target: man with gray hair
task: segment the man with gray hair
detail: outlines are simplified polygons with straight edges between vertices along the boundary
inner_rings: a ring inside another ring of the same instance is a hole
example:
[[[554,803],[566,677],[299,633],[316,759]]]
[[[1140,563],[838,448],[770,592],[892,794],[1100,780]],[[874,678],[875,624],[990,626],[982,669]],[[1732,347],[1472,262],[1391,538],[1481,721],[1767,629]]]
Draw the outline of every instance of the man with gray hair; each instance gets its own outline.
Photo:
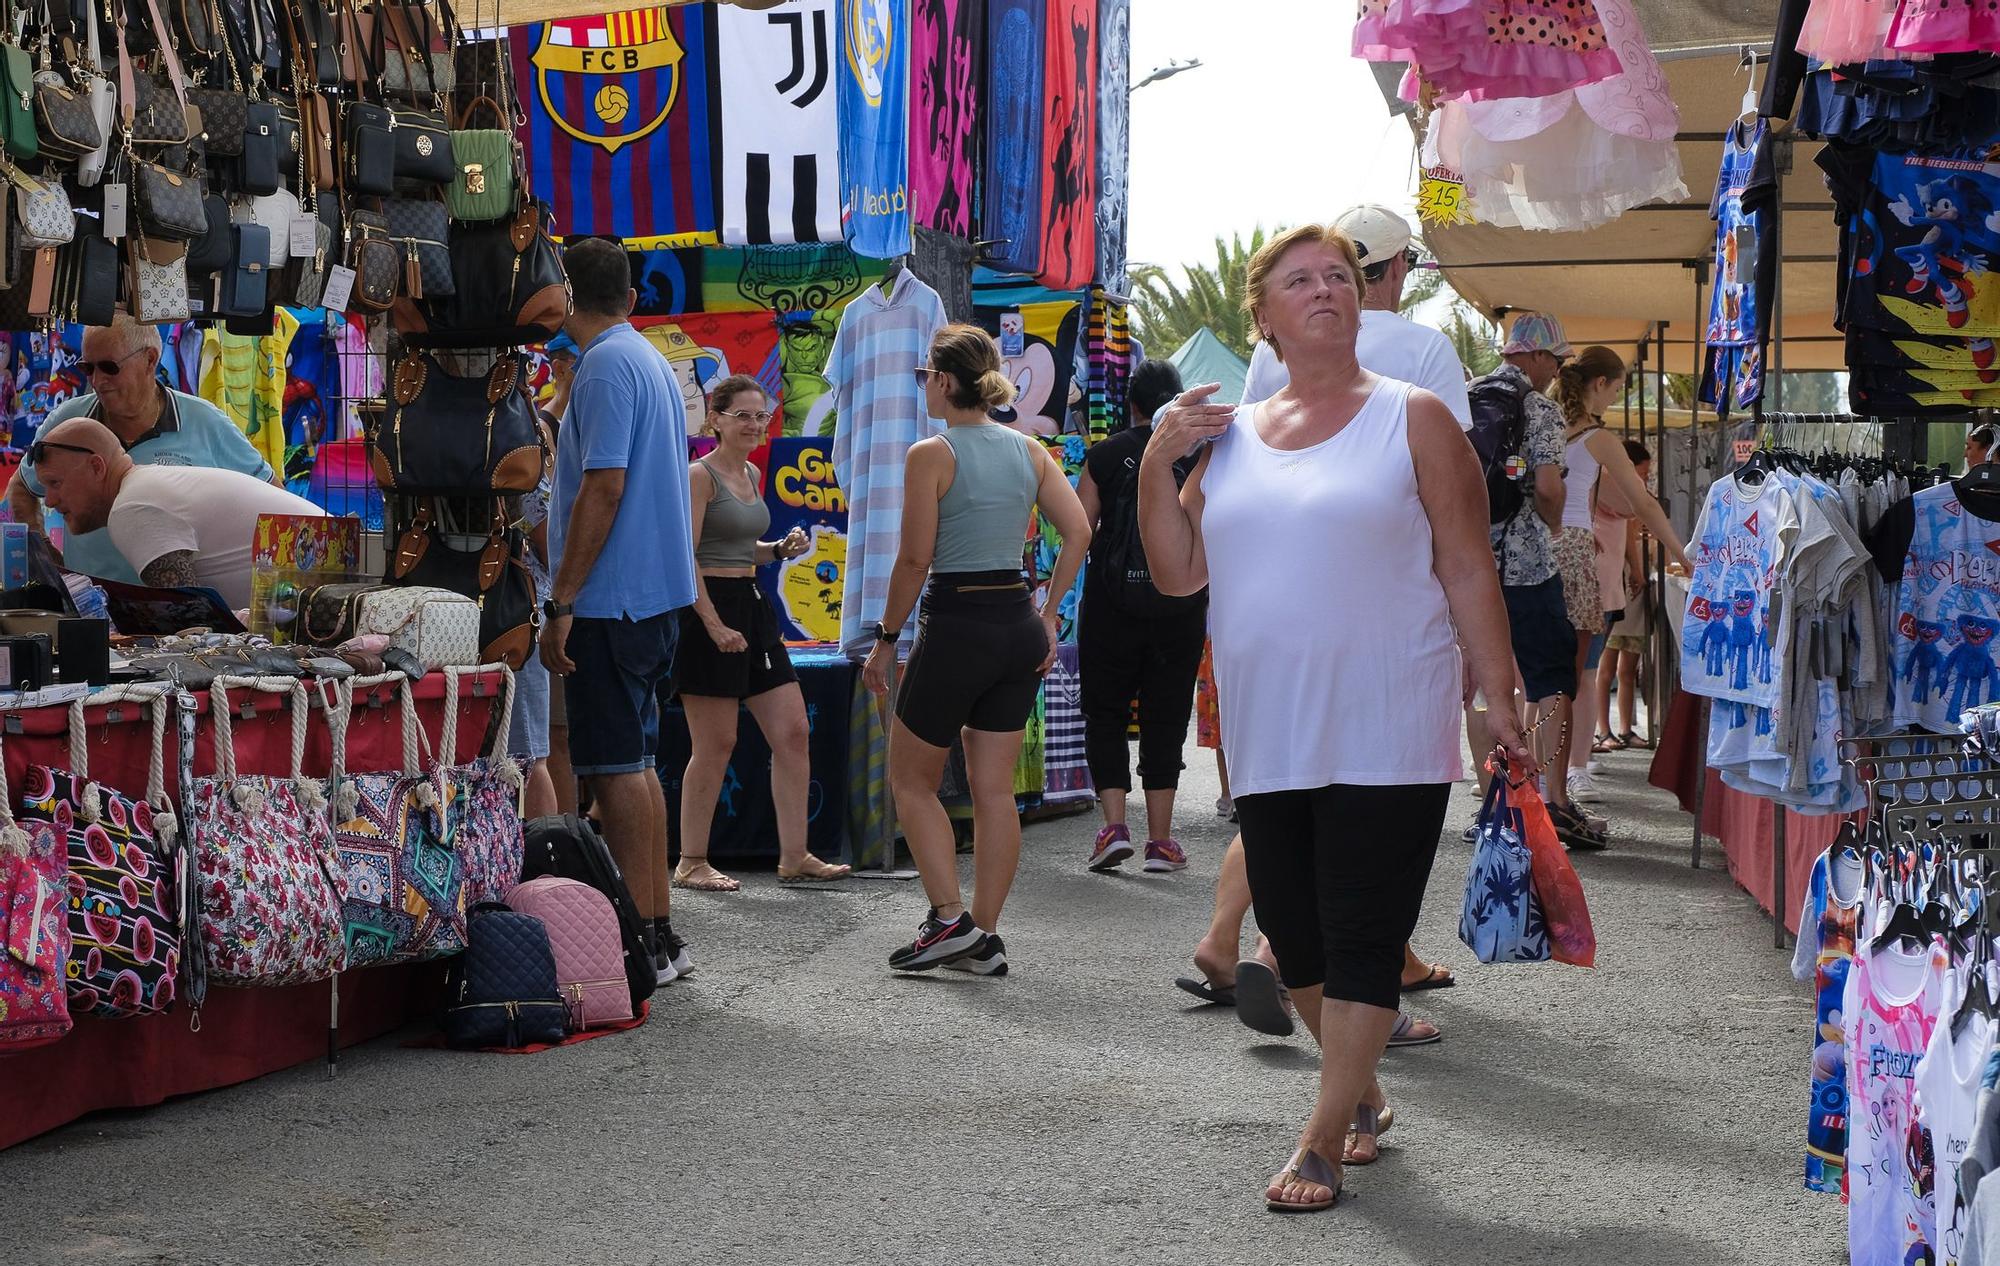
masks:
[[[98,420],[118,439],[134,464],[208,467],[240,473],[275,483],[274,473],[243,432],[215,406],[195,396],[167,388],[158,378],[163,345],[157,329],[120,314],[109,327],[86,327],[78,369],[93,390],[57,406],[42,424],[44,432],[74,417]],[[77,531],[72,528],[65,533],[64,562],[69,569],[101,578],[134,583],[141,579],[103,530]],[[22,463],[7,491],[14,519],[42,532],[44,485],[32,460]]]

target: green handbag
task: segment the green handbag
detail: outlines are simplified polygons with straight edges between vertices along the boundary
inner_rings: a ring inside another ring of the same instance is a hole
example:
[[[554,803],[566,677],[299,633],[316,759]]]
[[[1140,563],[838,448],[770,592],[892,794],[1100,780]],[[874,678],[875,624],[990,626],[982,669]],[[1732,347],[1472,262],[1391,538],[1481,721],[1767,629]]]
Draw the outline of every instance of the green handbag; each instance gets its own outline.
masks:
[[[519,157],[517,143],[500,106],[489,97],[478,97],[460,113],[457,127],[451,134],[451,149],[455,170],[446,192],[446,201],[452,220],[459,223],[482,223],[511,218],[519,210]],[[493,128],[466,127],[482,104],[494,113],[501,126]]]
[[[0,145],[8,155],[23,160],[36,158],[40,150],[33,104],[34,95],[33,62],[28,51],[10,39],[0,43],[0,90],[4,90],[5,98],[0,104]]]

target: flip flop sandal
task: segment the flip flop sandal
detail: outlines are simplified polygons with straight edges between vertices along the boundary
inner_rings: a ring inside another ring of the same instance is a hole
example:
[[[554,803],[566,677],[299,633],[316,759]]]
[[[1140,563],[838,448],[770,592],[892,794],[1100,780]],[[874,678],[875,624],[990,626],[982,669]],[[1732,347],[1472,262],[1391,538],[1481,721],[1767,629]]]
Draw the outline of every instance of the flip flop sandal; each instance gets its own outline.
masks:
[[[1608,839],[1606,835],[1593,829],[1590,823],[1580,812],[1569,806],[1549,806],[1548,810],[1559,840],[1573,851],[1595,852],[1605,850],[1608,846]]]
[[[1336,1177],[1333,1166],[1312,1150],[1301,1147],[1271,1184],[1280,1188],[1302,1182],[1327,1188],[1332,1193],[1324,1201],[1297,1203],[1266,1197],[1267,1210],[1280,1213],[1310,1213],[1324,1211],[1333,1207],[1341,1195],[1341,1181]]]
[[[670,880],[673,887],[694,891],[726,893],[740,890],[740,883],[709,866],[705,875],[699,870],[689,872],[685,877],[678,867]]]
[[[780,882],[788,884],[803,883],[822,883],[835,882],[846,878],[852,873],[852,866],[845,864],[828,864],[813,858],[814,865],[806,865],[788,873],[784,868],[780,867],[777,872]]]
[[[1388,1131],[1393,1121],[1393,1110],[1385,1108],[1379,1112],[1371,1106],[1364,1103],[1357,1105],[1354,1120],[1348,1132],[1350,1139],[1363,1136],[1376,1140],[1376,1154],[1365,1159],[1351,1158],[1343,1154],[1343,1166],[1370,1165],[1381,1158],[1380,1137]]]
[[[1427,975],[1416,982],[1402,984],[1400,988],[1402,993],[1408,993],[1455,987],[1457,982],[1449,969],[1440,964],[1432,964]]]
[[[1391,1048],[1418,1046],[1436,1043],[1442,1040],[1443,1033],[1435,1029],[1426,1035],[1418,1035],[1416,1026],[1419,1022],[1407,1013],[1399,1012],[1396,1023],[1386,1045]]]
[[[1619,736],[1629,748],[1649,750],[1653,747],[1650,739],[1642,739],[1630,730]]]
[[[1591,749],[1594,754],[1606,754],[1625,750],[1628,744],[1617,736],[1613,735],[1601,735],[1596,737]]]
[[[1177,977],[1174,983],[1176,987],[1209,1003],[1217,1006],[1232,1007],[1236,1006],[1235,987],[1216,985],[1211,982],[1188,977]]]
[[[1245,959],[1238,963],[1235,991],[1237,1015],[1249,1028],[1272,1036],[1287,1037],[1294,1033],[1295,1025],[1288,1002],[1288,997],[1276,973],[1258,959]]]

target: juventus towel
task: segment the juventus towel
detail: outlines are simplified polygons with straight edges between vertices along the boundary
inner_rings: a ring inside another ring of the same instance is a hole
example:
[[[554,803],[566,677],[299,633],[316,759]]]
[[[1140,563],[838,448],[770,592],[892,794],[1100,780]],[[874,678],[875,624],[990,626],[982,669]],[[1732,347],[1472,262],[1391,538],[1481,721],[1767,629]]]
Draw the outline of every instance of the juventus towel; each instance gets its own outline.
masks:
[[[839,197],[833,0],[786,0],[768,9],[750,10],[728,4],[716,6],[721,91],[722,175],[722,239],[729,246],[842,241]]]

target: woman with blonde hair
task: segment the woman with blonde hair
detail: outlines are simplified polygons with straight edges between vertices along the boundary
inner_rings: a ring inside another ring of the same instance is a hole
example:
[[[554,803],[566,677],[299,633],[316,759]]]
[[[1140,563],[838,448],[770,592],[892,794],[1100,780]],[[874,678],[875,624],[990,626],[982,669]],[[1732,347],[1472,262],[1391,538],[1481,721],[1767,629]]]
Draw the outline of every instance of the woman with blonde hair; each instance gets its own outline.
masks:
[[[1565,500],[1561,531],[1553,538],[1567,609],[1577,635],[1576,664],[1580,683],[1593,648],[1606,629],[1599,586],[1593,511],[1600,480],[1609,484],[1636,518],[1668,551],[1669,565],[1687,568],[1683,546],[1663,508],[1647,489],[1620,439],[1605,428],[1601,414],[1624,393],[1626,366],[1610,347],[1587,346],[1562,366],[1548,393],[1563,412],[1565,423]],[[1550,776],[1565,778],[1579,726],[1590,724],[1586,713],[1578,710],[1561,738]],[[1573,805],[1551,805],[1551,813],[1563,827],[1562,814],[1582,816]],[[1603,839],[1585,832],[1578,839]]]
[[[771,748],[771,790],[781,846],[777,872],[782,882],[839,880],[851,873],[848,865],[827,863],[808,852],[809,728],[802,692],[782,638],[774,608],[757,583],[756,567],[801,556],[810,548],[805,533],[796,527],[780,540],[759,539],[770,526],[770,512],[759,493],[757,472],[747,456],[765,442],[774,411],[756,379],[736,374],[713,386],[704,428],[717,439],[717,448],[689,466],[690,503],[697,576],[695,605],[682,610],[673,679],[690,731],[691,754],[682,779],[680,803],[680,859],[671,881],[679,888],[720,892],[737,891],[739,882],[715,869],[707,857],[713,816],[738,733],[739,706],[748,708]]]
[[[1247,307],[1291,376],[1276,396],[1243,409],[1207,403],[1213,384],[1182,393],[1167,409],[1141,462],[1140,522],[1153,582],[1165,594],[1189,594],[1209,585],[1209,618],[1226,749],[1254,909],[1300,1017],[1323,1051],[1317,1102],[1292,1158],[1261,1191],[1272,1212],[1311,1212],[1331,1207],[1341,1192],[1343,1165],[1369,1162],[1388,1109],[1374,1071],[1397,1022],[1405,957],[1441,834],[1450,784],[1464,778],[1459,715],[1467,691],[1459,644],[1465,645],[1470,681],[1495,700],[1511,696],[1514,674],[1507,616],[1488,538],[1482,475],[1474,451],[1448,407],[1427,391],[1364,371],[1355,352],[1363,284],[1354,244],[1338,230],[1312,225],[1282,233],[1256,253],[1246,274]],[[1502,756],[1532,772],[1532,758],[1510,709],[1488,714]],[[1174,463],[1206,445],[1194,471],[1177,491]]]
[[[978,327],[954,324],[933,335],[926,365],[916,369],[929,415],[947,421],[945,433],[917,442],[907,454],[900,548],[862,679],[873,694],[884,695],[901,629],[923,596],[917,638],[899,686],[890,741],[889,774],[901,827],[922,877],[931,907],[913,942],[890,954],[891,968],[913,972],[946,965],[989,977],[1006,974],[1007,962],[997,923],[1019,859],[1021,836],[1013,774],[1043,676],[1055,661],[1060,604],[1079,572],[1091,535],[1081,502],[1061,467],[1040,443],[992,420],[989,412],[1012,401],[1014,390],[992,337]],[[962,900],[952,827],[937,792],[954,739],[962,739],[974,809],[974,900],[969,910]],[[1024,545],[1038,505],[1062,541],[1042,611],[1036,613],[1023,572]]]

